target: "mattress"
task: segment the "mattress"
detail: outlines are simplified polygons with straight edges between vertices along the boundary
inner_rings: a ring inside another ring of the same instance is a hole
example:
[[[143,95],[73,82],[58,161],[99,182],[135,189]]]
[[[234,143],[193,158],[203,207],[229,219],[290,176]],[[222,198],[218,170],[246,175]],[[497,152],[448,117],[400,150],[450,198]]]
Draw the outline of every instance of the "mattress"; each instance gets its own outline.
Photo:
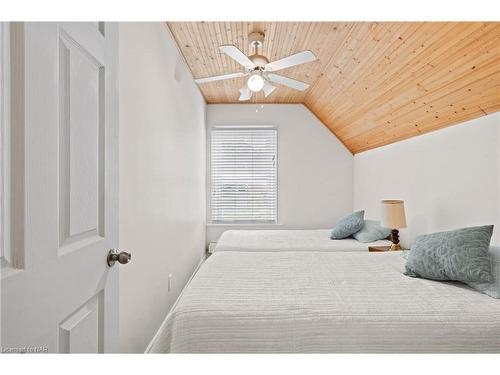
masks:
[[[387,240],[383,240],[367,243],[363,243],[354,239],[332,240],[330,238],[331,229],[315,229],[313,230],[229,230],[224,232],[220,237],[213,251],[287,251],[349,251],[368,251],[368,246],[386,246],[392,243]]]
[[[291,252],[217,252],[207,259],[187,286],[150,346],[150,352],[217,353],[424,353],[500,352],[500,301],[478,292],[463,284],[452,282],[442,282],[407,277],[402,274],[404,263],[400,252],[381,253]]]

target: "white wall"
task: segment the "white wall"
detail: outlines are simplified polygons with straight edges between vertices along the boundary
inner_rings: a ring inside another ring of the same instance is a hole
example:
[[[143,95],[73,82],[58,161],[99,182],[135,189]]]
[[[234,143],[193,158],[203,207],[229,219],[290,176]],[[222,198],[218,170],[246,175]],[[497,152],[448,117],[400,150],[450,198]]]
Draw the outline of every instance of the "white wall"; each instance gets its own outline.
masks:
[[[121,350],[125,352],[143,352],[162,322],[184,285],[204,254],[205,222],[205,103],[189,72],[180,57],[173,39],[161,23],[120,23],[120,249],[132,252],[132,262],[120,268],[120,324]],[[173,274],[172,292],[167,291],[167,280],[169,273]]]
[[[275,125],[278,129],[278,226],[261,226],[265,229],[306,228],[331,228],[338,219],[352,210],[352,178],[353,156],[327,128],[303,105],[283,104],[266,105],[246,104],[222,104],[220,105],[208,105],[207,114],[208,131],[213,125]],[[223,231],[234,227],[215,225],[209,225],[207,231],[207,241],[216,240]],[[246,229],[250,227],[238,226],[237,229]],[[252,229],[259,228],[253,225]]]
[[[500,112],[431,133],[358,154],[354,157],[354,209],[365,209],[367,218],[379,218],[380,210],[380,200],[386,198],[400,198],[405,200],[408,228],[401,231],[401,243],[406,246],[411,244],[416,235],[476,225],[489,224],[497,225],[491,243],[499,243],[500,209]]]

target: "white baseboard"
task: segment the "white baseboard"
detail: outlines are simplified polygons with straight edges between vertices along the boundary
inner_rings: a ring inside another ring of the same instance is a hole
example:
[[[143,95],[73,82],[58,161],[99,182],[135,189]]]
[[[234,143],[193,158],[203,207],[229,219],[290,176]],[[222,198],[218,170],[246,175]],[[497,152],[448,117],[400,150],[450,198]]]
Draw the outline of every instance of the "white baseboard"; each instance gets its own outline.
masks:
[[[148,345],[144,353],[150,353],[152,347],[154,343],[159,335],[163,330],[163,328],[167,321],[171,313],[175,308],[178,303],[179,300],[187,286],[188,286],[200,267],[204,262],[207,258],[207,255],[204,255],[200,260],[200,261],[193,272],[185,286],[183,288],[170,310],[167,314],[159,329],[158,330],[155,334],[153,338]]]

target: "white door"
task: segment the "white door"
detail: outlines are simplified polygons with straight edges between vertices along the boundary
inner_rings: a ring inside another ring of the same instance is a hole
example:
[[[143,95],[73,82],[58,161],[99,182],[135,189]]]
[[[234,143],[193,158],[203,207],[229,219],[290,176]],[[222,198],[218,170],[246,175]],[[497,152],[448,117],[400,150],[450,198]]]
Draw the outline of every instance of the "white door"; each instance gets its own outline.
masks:
[[[2,322],[2,351],[92,352],[114,352],[118,347],[118,266],[108,267],[106,260],[108,251],[118,246],[118,148],[117,67],[118,28],[115,23],[15,23],[10,26],[11,38],[11,149],[10,220],[8,255],[2,264]]]

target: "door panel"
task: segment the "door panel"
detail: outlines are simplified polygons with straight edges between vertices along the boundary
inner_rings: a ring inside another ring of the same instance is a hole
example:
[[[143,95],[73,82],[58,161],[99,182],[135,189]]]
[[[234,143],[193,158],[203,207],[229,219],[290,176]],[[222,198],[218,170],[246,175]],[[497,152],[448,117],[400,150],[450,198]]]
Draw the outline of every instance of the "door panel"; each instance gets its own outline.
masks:
[[[12,249],[23,252],[25,264],[22,271],[11,273],[2,279],[2,347],[44,346],[51,352],[111,352],[117,350],[118,330],[118,267],[109,268],[105,262],[109,249],[117,247],[118,209],[117,175],[118,171],[117,62],[118,35],[116,23],[24,23],[13,26],[14,38],[21,43],[22,76],[24,91],[12,100],[22,103],[22,116],[16,116],[12,125],[24,137],[24,150],[18,149],[17,160],[23,160],[23,168],[13,168],[13,173],[23,173],[23,178],[12,176],[16,180],[24,180],[24,195],[12,199],[22,199],[24,204],[23,236],[24,248]]]
[[[60,243],[62,252],[66,246],[85,239],[92,238],[96,241],[104,237],[104,209],[103,205],[104,171],[104,107],[105,67],[91,52],[78,45],[68,34],[64,33],[60,39],[59,80],[59,130],[60,134],[59,155],[59,201]],[[106,46],[102,45],[98,49],[99,53]]]
[[[102,293],[99,293],[84,304],[60,324],[59,349],[59,353],[97,353],[102,352],[103,338],[102,325],[103,321],[102,310]]]

